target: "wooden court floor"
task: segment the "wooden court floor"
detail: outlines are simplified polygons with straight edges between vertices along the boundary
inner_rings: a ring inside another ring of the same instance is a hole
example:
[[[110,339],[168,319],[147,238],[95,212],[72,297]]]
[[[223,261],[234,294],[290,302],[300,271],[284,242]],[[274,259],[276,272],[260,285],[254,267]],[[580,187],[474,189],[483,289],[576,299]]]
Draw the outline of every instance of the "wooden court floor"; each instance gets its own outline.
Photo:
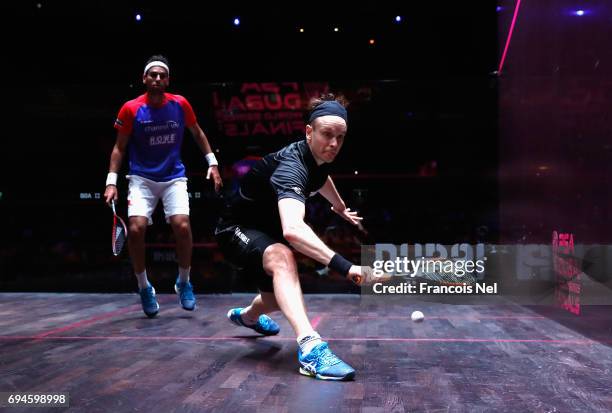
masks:
[[[231,325],[225,317],[228,308],[247,305],[252,295],[198,295],[198,310],[191,313],[180,309],[175,295],[158,295],[161,307],[159,317],[150,320],[143,315],[137,294],[87,294],[1,293],[0,298],[0,392],[69,392],[71,408],[37,408],[33,411],[116,412],[536,412],[612,412],[612,306],[587,307],[579,317],[551,307],[453,305],[436,303],[400,304],[381,300],[365,305],[358,295],[306,295],[306,301],[312,322],[335,353],[354,367],[358,374],[353,382],[322,382],[299,375],[294,334],[280,313],[274,317],[282,327],[279,336],[263,338],[247,329]],[[417,307],[427,315],[423,323],[411,322],[409,313]],[[32,411],[20,408],[0,409],[7,412]]]

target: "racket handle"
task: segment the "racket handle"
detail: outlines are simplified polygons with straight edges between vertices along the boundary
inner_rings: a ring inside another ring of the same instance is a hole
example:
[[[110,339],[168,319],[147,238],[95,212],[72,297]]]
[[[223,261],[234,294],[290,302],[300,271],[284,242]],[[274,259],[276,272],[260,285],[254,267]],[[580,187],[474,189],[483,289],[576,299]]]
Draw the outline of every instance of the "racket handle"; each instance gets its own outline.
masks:
[[[114,215],[116,215],[115,202],[113,198],[111,201],[111,207]]]

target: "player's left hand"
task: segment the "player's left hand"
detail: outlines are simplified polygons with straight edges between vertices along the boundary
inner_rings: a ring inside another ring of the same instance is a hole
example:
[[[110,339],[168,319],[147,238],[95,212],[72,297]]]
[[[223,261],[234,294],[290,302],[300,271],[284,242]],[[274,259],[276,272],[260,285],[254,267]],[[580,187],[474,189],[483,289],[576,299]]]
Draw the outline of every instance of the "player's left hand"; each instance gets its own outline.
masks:
[[[333,211],[344,219],[352,224],[357,226],[363,218],[359,216],[357,211],[352,211],[343,204],[337,205],[331,207],[332,211]]]
[[[206,178],[208,181],[212,175],[215,189],[215,192],[219,193],[220,189],[222,188],[223,184],[218,168],[219,167],[215,165],[209,167],[207,173]]]

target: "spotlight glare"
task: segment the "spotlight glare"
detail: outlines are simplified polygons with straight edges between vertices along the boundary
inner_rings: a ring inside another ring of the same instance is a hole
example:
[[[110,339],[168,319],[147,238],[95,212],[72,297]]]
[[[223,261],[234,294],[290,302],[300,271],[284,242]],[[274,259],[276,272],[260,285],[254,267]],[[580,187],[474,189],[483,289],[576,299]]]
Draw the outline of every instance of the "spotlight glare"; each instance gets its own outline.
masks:
[[[375,40],[374,39],[370,39],[369,42],[370,45],[374,45],[375,44]]]
[[[240,20],[239,18],[235,18],[233,21],[233,23],[235,26],[239,26],[240,24]]]
[[[141,21],[142,19],[142,18],[141,14],[136,14],[135,18],[137,22],[138,21]]]
[[[396,15],[398,16],[395,16],[395,22],[399,23],[400,22],[402,21],[402,17],[400,15]]]
[[[301,33],[305,32],[304,31],[304,28],[300,28],[299,31]]]
[[[585,13],[585,11],[583,10],[578,10],[573,13],[577,16],[583,16]]]
[[[334,27],[334,32],[338,32],[339,30],[339,28],[338,27]]]

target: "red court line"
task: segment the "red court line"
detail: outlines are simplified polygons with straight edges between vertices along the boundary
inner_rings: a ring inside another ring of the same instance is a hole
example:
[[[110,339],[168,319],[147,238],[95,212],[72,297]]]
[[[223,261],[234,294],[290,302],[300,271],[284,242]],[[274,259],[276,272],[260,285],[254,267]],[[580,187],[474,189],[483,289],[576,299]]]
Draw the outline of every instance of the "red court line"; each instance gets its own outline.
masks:
[[[87,319],[76,322],[63,327],[59,327],[37,335],[37,339],[60,333],[80,327],[90,325],[102,320],[127,313],[136,310],[140,309],[140,305],[136,304],[131,306]],[[455,316],[427,316],[427,319],[471,320],[502,319],[550,319],[549,317],[539,316],[469,316],[465,317]],[[339,318],[344,319],[389,319],[410,320],[411,316],[352,316],[330,315],[326,315],[326,317],[335,319]],[[317,328],[324,316],[320,315],[313,318],[311,323],[313,328]],[[168,300],[162,301],[160,298],[160,303],[165,304]]]
[[[325,337],[326,341],[366,342],[370,341],[385,342],[414,343],[424,342],[439,343],[539,343],[562,344],[575,344],[584,345],[605,343],[607,344],[612,343],[612,339],[599,340],[577,339],[489,339],[467,338],[397,338],[373,337],[329,338]],[[175,336],[48,336],[40,338],[36,336],[0,336],[0,341],[37,340],[98,340],[121,341],[131,340],[154,341],[199,341],[203,342],[212,341],[251,341],[251,338],[237,337],[207,337],[189,336],[185,337]],[[294,343],[295,339],[290,337],[277,337],[272,339],[266,337],[266,341],[290,341]],[[265,337],[260,337],[257,339],[262,339]]]
[[[92,324],[102,320],[133,311],[141,307],[138,305],[133,305],[128,307],[117,310],[83,320],[69,324],[63,327],[59,327],[37,335],[34,337],[38,339],[44,338],[51,335],[60,333],[76,328]]]
[[[461,320],[497,319],[551,319],[550,317],[538,316],[469,316],[427,316],[426,314],[425,319],[438,319]],[[361,315],[353,316],[331,315],[326,315],[326,317],[331,318],[354,319],[411,319],[411,316],[389,316],[383,315],[375,316]]]
[[[128,307],[123,308],[86,319],[72,323],[62,327],[55,328],[45,332],[39,334],[34,337],[40,339],[47,337],[51,335],[60,333],[80,327],[90,325],[102,320],[110,318],[137,310],[141,308],[141,304],[135,304]],[[157,301],[161,304],[168,303],[169,299],[164,300],[160,299]]]
[[[501,74],[509,47],[513,33],[513,32],[517,18],[521,0],[517,0],[513,17],[509,31],[506,41],[505,46],[499,65],[498,70],[498,74]]]

